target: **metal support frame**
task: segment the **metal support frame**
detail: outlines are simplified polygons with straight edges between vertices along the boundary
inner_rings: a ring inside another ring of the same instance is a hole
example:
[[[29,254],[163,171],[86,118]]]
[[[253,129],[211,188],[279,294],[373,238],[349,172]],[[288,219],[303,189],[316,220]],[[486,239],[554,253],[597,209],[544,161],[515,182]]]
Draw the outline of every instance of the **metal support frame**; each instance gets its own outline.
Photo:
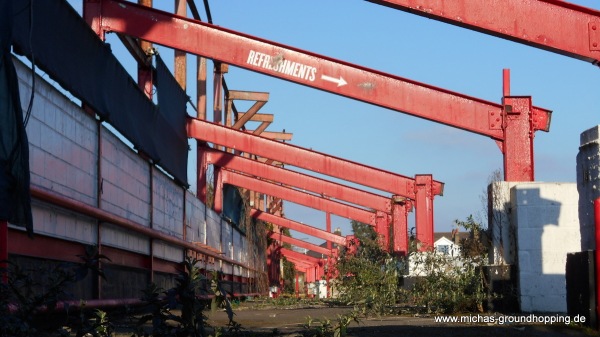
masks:
[[[344,62],[193,20],[175,16],[168,13],[142,7],[118,0],[101,0],[101,8],[100,27],[106,31],[122,33],[138,37],[173,48],[182,50],[254,71],[394,110],[489,137],[499,142],[504,142],[506,135],[501,127],[497,127],[492,115],[503,116],[503,105],[486,101]],[[533,122],[527,134],[529,142],[533,142],[534,132],[538,130],[549,131],[550,110],[532,107]],[[505,156],[506,166],[527,165],[533,166],[533,162],[513,163]],[[547,17],[526,13],[525,18],[538,16],[547,21]],[[527,175],[513,179],[517,181],[526,181]],[[525,159],[529,156],[517,155],[511,159]],[[496,13],[486,8],[483,12]],[[520,151],[516,148],[507,151]],[[196,38],[190,39],[190,34]]]
[[[281,255],[286,257],[287,258],[294,259],[299,261],[303,261],[305,263],[309,265],[323,265],[324,263],[322,259],[320,259],[304,254],[285,248],[281,248],[280,251]]]
[[[213,123],[192,118],[188,118],[187,129],[189,137],[233,148],[240,151],[254,154],[263,157],[272,159],[283,163],[341,179],[413,199],[415,198],[415,182],[413,178],[350,161],[289,144],[276,141],[229,128]],[[431,185],[436,195],[443,195],[443,183],[434,180]]]
[[[399,256],[407,256],[409,251],[408,222],[407,216],[413,206],[410,201],[403,198],[395,198],[395,201],[392,207],[392,237],[393,247],[392,249],[395,254]]]
[[[345,237],[336,235],[330,232],[304,224],[256,209],[250,209],[250,215],[254,218],[296,231],[325,240],[325,241],[340,245],[345,246],[347,241]]]
[[[203,162],[228,169],[245,173],[262,178],[282,183],[286,185],[313,192],[323,196],[341,200],[354,204],[390,213],[391,211],[391,200],[383,196],[368,192],[304,174],[275,166],[266,164],[253,160],[218,150],[207,148],[204,152]]]
[[[433,235],[434,231],[433,218],[433,198],[432,175],[416,175],[416,201],[415,222],[418,224],[416,234],[417,239],[421,245],[421,249],[428,249],[433,247]]]
[[[281,233],[270,232],[269,237],[278,241],[282,243],[286,243],[318,253],[327,256],[331,255],[331,250],[299,239],[284,235]]]
[[[489,1],[471,0],[449,1],[409,0],[366,0],[371,2],[407,12],[509,40],[571,57],[597,65],[600,61],[600,11],[580,6],[559,0],[517,0]]]
[[[342,217],[373,225],[375,216],[372,212],[359,208],[324,198],[265,181],[224,169],[220,169],[219,176],[223,184],[229,184],[269,195],[312,208],[333,213]],[[215,205],[217,202],[217,195],[215,192]],[[214,191],[217,192],[217,186]]]

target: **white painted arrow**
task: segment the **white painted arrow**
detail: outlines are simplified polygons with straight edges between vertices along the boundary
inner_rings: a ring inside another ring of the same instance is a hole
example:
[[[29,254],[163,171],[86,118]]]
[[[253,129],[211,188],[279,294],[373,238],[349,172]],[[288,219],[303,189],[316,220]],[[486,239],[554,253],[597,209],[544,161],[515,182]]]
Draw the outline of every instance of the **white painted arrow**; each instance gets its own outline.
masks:
[[[335,83],[337,83],[337,87],[340,87],[346,85],[347,83],[343,78],[343,77],[336,78],[325,75],[321,75],[321,79],[327,81]]]

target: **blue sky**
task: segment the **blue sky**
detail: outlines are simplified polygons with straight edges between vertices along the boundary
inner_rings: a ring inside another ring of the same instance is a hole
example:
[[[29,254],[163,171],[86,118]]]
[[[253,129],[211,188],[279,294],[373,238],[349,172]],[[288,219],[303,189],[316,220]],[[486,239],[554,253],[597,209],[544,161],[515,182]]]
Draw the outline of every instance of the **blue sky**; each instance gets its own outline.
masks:
[[[323,55],[490,101],[499,103],[502,95],[502,68],[511,68],[511,94],[516,95],[532,95],[534,105],[553,110],[550,133],[537,132],[534,144],[536,180],[548,182],[576,182],[575,167],[580,133],[600,123],[600,69],[588,63],[409,14],[363,1],[257,1],[219,0],[210,2],[214,24]],[[259,112],[275,114],[275,121],[268,130],[293,132],[293,144],[404,175],[433,174],[434,179],[445,182],[444,196],[435,198],[435,231],[449,231],[455,219],[464,220],[470,213],[478,217],[485,212],[480,197],[485,189],[489,175],[503,166],[500,150],[491,139],[439,124],[230,66],[226,79],[230,90],[269,91],[271,100]],[[325,214],[286,202],[285,213],[288,218],[321,228],[325,227]],[[136,70],[115,36],[108,36],[115,52],[132,72]],[[349,220],[333,216],[333,227],[341,227],[344,235],[350,234]],[[191,68],[188,80],[188,95],[195,97],[194,73]],[[172,51],[161,47],[161,56],[172,65]],[[597,1],[571,1],[584,6],[600,9]],[[155,1],[157,7],[173,5],[171,1]],[[197,1],[202,18],[206,20],[201,1]],[[190,56],[188,65],[196,62]]]

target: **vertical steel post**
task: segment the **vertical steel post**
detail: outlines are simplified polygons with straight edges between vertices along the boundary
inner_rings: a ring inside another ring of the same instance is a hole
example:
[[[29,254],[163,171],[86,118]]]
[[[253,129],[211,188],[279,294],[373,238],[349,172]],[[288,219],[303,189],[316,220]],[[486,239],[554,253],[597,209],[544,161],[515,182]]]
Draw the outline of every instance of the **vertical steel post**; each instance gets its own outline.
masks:
[[[213,165],[214,169],[214,191],[213,210],[218,213],[222,213],[223,207],[223,175],[227,173],[219,167]]]
[[[409,240],[408,237],[408,223],[407,218],[410,205],[408,201],[403,198],[398,197],[394,197],[392,206],[393,240],[393,253],[397,256],[404,256],[408,255]]]
[[[417,239],[421,244],[420,249],[425,250],[430,249],[433,245],[433,235],[434,231],[433,216],[433,198],[434,196],[432,192],[432,175],[415,175],[415,186],[416,190],[415,205],[416,210],[415,213],[416,231]]]
[[[375,229],[380,238],[380,244],[385,251],[389,251],[389,218],[387,213],[381,211],[377,211],[375,218]]]
[[[186,56],[187,56],[186,52],[175,49],[174,54],[174,76],[176,80],[184,91],[186,90],[187,79],[186,75],[187,63]],[[175,14],[179,16],[186,17],[187,15],[187,2],[184,0],[175,0]]]
[[[149,61],[145,64],[138,62],[138,85],[149,99],[153,99],[153,82],[152,73],[151,60],[148,56],[145,60]],[[149,50],[153,47],[152,43],[140,39],[140,47],[142,51],[148,55]],[[138,4],[151,8],[153,5],[153,0],[138,0]]]
[[[504,165],[504,180],[510,182],[533,181],[534,177],[533,140],[534,135],[532,115],[532,106],[531,97],[503,96],[504,141],[503,143]]]
[[[326,231],[329,233],[331,233],[331,216],[330,212],[326,212]],[[327,242],[327,246],[326,246],[329,251],[331,251],[332,247],[332,242],[328,240]]]
[[[513,182],[534,180],[534,163],[533,140],[535,129],[534,127],[533,112],[531,97],[510,96],[510,69],[503,69],[503,104],[502,116],[495,116],[494,113],[490,113],[490,128],[494,129],[498,129],[502,128],[504,132],[504,141],[500,143],[504,162],[504,180]]]

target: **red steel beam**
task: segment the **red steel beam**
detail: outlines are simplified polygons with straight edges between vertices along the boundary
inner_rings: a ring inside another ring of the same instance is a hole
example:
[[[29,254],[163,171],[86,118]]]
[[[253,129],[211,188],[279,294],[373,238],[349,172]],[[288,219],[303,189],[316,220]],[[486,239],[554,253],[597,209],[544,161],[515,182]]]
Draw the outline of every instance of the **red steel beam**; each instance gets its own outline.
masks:
[[[407,12],[520,43],[571,57],[598,65],[600,58],[600,11],[580,6],[559,0],[513,0],[491,1],[471,0],[449,1],[413,0],[366,0],[371,2]]]
[[[221,169],[220,174],[223,184],[229,184],[269,195],[302,205],[327,212],[333,213],[342,217],[368,224],[374,224],[374,214],[366,210],[337,202],[282,186],[237,173]]]
[[[302,240],[281,234],[281,233],[270,232],[269,237],[283,243],[294,245],[298,247],[310,250],[327,256],[331,256],[331,250],[327,249],[327,248],[312,244]]]
[[[255,135],[250,134],[205,121],[192,118],[188,118],[187,129],[189,137],[221,145],[241,151],[272,159],[286,164],[303,168],[315,172],[324,174],[409,198],[415,199],[415,186],[414,179],[387,171],[339,158],[286,143],[279,142]],[[433,187],[435,195],[441,195],[443,191],[443,183],[434,181]]]
[[[260,220],[278,225],[278,226],[286,228],[319,238],[329,242],[344,246],[346,245],[346,238],[329,232],[288,219],[255,209],[254,208],[250,210],[250,215],[255,218]]]
[[[283,183],[297,188],[314,192],[323,196],[334,198],[369,208],[391,213],[391,199],[386,197],[347,186],[286,169],[262,163],[215,149],[207,149],[204,151],[207,163],[233,170],[243,172],[255,176]]]
[[[102,0],[101,26],[105,31],[121,33],[137,37],[172,48],[182,50],[254,71],[376,105],[490,137],[496,140],[504,140],[504,135],[501,130],[491,127],[489,113],[493,112],[502,113],[501,105],[418,82],[330,58],[212,25],[123,1],[111,0]],[[541,116],[535,118],[547,118],[548,111],[536,108],[535,113]]]
[[[318,265],[323,263],[324,262],[320,259],[304,254],[288,249],[281,247],[283,248],[280,248],[281,255],[285,256],[287,258],[298,260],[313,265]]]

